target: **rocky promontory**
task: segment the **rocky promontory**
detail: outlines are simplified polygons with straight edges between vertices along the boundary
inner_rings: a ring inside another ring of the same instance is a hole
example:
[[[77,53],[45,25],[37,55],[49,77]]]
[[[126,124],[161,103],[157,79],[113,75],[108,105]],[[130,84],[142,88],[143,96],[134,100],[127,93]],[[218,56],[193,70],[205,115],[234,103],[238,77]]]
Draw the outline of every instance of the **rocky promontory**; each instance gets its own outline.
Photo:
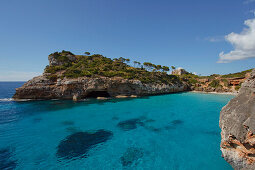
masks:
[[[134,62],[137,66],[131,66],[127,64],[130,60],[122,58],[114,59],[107,58],[101,55],[91,55],[88,53],[85,55],[75,55],[67,51],[63,51],[60,53],[57,52],[49,55],[49,66],[46,67],[42,76],[35,77],[27,82],[21,87],[16,89],[16,94],[12,97],[15,99],[45,99],[43,100],[52,99],[67,99],[78,100],[92,97],[94,98],[115,97],[119,98],[126,97],[132,97],[150,95],[165,94],[169,93],[187,91],[189,88],[188,84],[182,81],[176,75],[169,75],[165,72],[169,70],[168,66],[154,65],[150,63],[145,63],[141,66],[140,62]]]
[[[15,95],[12,97],[15,99],[71,99],[75,100],[88,98],[93,97],[130,97],[150,95],[165,94],[175,92],[180,92],[188,90],[188,86],[184,84],[180,83],[176,84],[167,84],[143,83],[138,80],[132,80],[124,79],[120,77],[108,78],[110,77],[99,77],[95,78],[83,77],[72,79],[66,79],[68,78],[61,79],[57,79],[57,81],[53,81],[48,79],[45,75],[43,75],[34,78],[26,83],[21,87],[17,89]]]
[[[255,69],[251,72],[250,76],[242,85],[237,96],[228,103],[222,110],[220,114],[220,118],[221,138],[221,148],[222,154],[224,158],[227,162],[231,164],[234,169],[255,169]]]

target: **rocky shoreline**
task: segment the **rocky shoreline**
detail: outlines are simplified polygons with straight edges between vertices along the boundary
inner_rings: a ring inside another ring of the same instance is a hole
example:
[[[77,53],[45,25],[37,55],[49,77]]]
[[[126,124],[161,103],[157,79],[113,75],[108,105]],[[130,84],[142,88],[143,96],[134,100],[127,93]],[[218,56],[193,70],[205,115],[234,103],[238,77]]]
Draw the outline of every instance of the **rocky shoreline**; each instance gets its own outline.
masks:
[[[251,74],[249,78],[243,83],[241,88],[237,96],[230,101],[222,110],[220,114],[220,118],[221,138],[221,148],[222,154],[225,160],[230,164],[231,164],[234,169],[255,169],[255,108],[255,68]]]
[[[21,87],[16,89],[16,92],[13,97],[14,100],[26,99],[35,100],[49,100],[53,99],[68,100],[72,100],[76,101],[88,98],[94,98],[103,99],[111,97],[112,98],[121,98],[154,95],[165,94],[177,92],[181,92],[190,90],[190,87],[188,83],[179,79],[176,75],[169,75],[165,72],[170,69],[166,66],[156,65],[148,62],[144,62],[143,66],[137,67],[133,67],[127,64],[130,60],[121,57],[119,58],[111,59],[98,54],[90,55],[75,55],[68,51],[54,52],[48,56],[49,64],[45,69],[43,75],[35,77],[27,82]]]
[[[141,81],[137,80],[131,80],[125,79],[118,77],[110,78],[106,77],[90,78],[86,77],[82,77],[74,79],[68,79],[64,78],[63,80],[59,79],[55,81],[48,79],[46,74],[36,77],[31,80],[27,82],[21,87],[16,89],[16,93],[13,97],[14,100],[25,99],[30,99],[34,100],[41,99],[46,100],[53,99],[57,99],[78,100],[87,98],[108,97],[118,98],[131,97],[153,95],[164,94],[178,92],[188,91],[189,87],[187,84],[180,82],[169,84],[142,83]]]
[[[214,92],[200,91],[193,90],[189,92],[198,93],[211,94],[220,94],[229,95],[234,95],[235,96],[239,93],[237,92]]]

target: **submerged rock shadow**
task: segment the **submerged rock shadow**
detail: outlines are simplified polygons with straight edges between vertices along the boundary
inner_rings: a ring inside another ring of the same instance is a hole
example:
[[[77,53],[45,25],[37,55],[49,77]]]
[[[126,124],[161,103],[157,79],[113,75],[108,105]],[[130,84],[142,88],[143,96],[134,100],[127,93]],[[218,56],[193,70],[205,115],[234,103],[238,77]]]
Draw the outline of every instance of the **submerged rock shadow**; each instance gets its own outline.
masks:
[[[120,158],[122,166],[125,167],[133,165],[137,165],[139,161],[139,159],[140,159],[144,156],[144,152],[143,149],[135,147],[129,147]]]
[[[61,124],[67,126],[69,126],[74,125],[74,121],[70,121],[69,120],[65,121],[62,121]]]
[[[0,149],[0,169],[7,170],[15,169],[17,165],[17,160],[13,159],[13,150],[10,148],[4,148]]]
[[[145,124],[140,120],[142,119],[136,118],[132,119],[131,119],[119,122],[117,125],[119,128],[125,131],[127,131],[132,130],[137,128],[137,125],[139,125],[143,126]]]
[[[75,127],[76,126],[69,126],[68,128],[67,126],[65,130],[69,133],[72,133],[70,134],[76,133],[80,131],[80,129]]]
[[[126,131],[133,130],[140,126],[150,131],[156,132],[160,132],[164,130],[176,129],[179,126],[184,123],[182,120],[177,119],[172,121],[167,125],[163,127],[155,127],[150,124],[156,121],[152,119],[148,119],[148,118],[144,116],[140,116],[142,117],[130,119],[122,121],[120,121],[117,125],[121,130]]]
[[[91,148],[98,144],[105,142],[110,139],[113,135],[113,134],[111,131],[99,130],[94,133],[82,132],[78,132],[68,136],[63,140],[61,141],[57,147],[57,152],[56,154],[58,158],[69,159],[71,159],[79,157],[83,158],[88,156],[87,153]]]
[[[175,129],[180,125],[184,123],[182,120],[175,120],[171,121],[168,125],[161,127],[158,128],[150,125],[149,127],[147,124],[143,124],[145,125],[143,127],[148,130],[154,132],[160,132],[166,130],[173,130]]]

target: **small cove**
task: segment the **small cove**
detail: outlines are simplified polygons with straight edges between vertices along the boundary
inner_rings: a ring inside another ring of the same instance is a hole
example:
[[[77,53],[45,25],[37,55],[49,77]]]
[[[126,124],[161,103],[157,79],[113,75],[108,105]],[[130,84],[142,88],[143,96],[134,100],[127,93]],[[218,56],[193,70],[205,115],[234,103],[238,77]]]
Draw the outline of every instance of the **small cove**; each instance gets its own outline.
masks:
[[[8,155],[8,157],[0,156],[0,167],[12,166],[9,168],[24,169],[59,169],[63,168],[70,169],[176,169],[232,169],[225,160],[221,157],[220,146],[220,130],[218,126],[219,114],[222,107],[234,96],[228,95],[193,93],[188,92],[131,99],[112,99],[105,101],[93,100],[78,102],[57,100],[55,101],[34,101],[26,102],[0,101],[0,150],[2,155]],[[16,85],[4,85],[8,90],[2,90],[0,94],[6,98],[10,98],[15,86]],[[80,143],[80,147],[76,145],[78,140]],[[58,152],[64,148],[65,152]],[[84,141],[87,145],[84,149]],[[71,149],[69,152],[66,148]]]

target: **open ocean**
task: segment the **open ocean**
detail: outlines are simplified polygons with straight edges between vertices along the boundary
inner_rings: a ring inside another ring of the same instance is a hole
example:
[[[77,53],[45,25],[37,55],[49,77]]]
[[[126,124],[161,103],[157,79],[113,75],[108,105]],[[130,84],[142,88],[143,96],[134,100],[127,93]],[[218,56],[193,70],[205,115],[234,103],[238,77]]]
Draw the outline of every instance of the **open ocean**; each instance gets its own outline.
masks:
[[[228,95],[194,93],[190,92],[130,99],[112,99],[104,101],[92,100],[78,102],[57,100],[45,101],[29,101],[17,102],[9,100],[15,92],[15,88],[19,87],[25,82],[0,82],[0,169],[51,169],[55,170],[59,169],[114,170],[124,169],[169,170],[216,170],[223,170],[232,169],[230,165],[221,157],[220,142],[219,115],[221,108],[234,96]]]

